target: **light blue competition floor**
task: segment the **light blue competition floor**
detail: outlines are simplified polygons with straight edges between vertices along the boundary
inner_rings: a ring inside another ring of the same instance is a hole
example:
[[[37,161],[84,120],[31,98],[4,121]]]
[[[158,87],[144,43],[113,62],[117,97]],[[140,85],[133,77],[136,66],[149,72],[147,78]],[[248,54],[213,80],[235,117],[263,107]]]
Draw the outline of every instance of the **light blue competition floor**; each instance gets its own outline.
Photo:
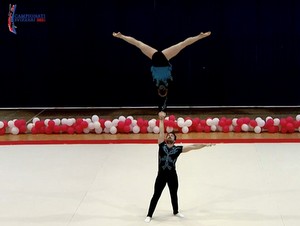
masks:
[[[147,225],[144,221],[152,193],[157,170],[157,144],[95,144],[71,145],[5,145],[0,147],[0,226],[136,226]],[[222,144],[183,154],[179,158],[177,162],[177,168],[179,179],[179,211],[185,215],[184,219],[173,217],[168,188],[166,187],[157,206],[152,220],[148,225],[180,226],[300,226],[300,143],[252,143],[250,144]]]

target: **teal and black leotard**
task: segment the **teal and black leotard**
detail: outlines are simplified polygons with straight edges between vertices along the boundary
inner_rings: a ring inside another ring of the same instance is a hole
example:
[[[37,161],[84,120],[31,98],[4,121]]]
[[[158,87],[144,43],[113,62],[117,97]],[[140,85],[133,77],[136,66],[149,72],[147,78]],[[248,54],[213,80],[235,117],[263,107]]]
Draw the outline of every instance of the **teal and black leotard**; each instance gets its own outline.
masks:
[[[152,59],[152,64],[151,69],[153,81],[154,82],[157,89],[159,98],[159,102],[158,106],[160,111],[164,111],[165,110],[167,105],[166,105],[169,87],[171,82],[173,81],[172,73],[172,66],[169,62],[165,56],[161,51],[158,51],[153,54]]]

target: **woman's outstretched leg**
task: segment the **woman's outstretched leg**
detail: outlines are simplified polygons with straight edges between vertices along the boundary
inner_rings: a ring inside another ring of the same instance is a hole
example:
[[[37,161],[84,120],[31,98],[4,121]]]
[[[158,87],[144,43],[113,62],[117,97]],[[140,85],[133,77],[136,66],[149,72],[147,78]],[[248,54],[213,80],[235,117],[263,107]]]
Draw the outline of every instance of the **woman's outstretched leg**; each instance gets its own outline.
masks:
[[[134,45],[135,46],[141,50],[148,58],[152,59],[152,56],[157,50],[146,44],[130,36],[123,35],[121,32],[113,32],[112,34],[114,37],[122,39],[130,44]]]
[[[181,50],[190,45],[194,43],[199,40],[209,36],[211,34],[210,30],[209,32],[204,32],[206,33],[201,32],[200,34],[196,36],[190,37],[181,42],[170,47],[162,51],[163,53],[166,57],[169,60],[178,54]]]

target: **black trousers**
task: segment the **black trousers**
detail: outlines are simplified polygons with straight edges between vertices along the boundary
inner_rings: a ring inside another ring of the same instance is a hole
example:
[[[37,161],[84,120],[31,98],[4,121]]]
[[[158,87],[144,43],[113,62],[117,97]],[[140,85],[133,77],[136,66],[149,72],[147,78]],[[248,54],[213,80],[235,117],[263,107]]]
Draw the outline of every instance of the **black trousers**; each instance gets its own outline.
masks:
[[[173,210],[173,214],[177,214],[178,212],[178,199],[177,195],[178,187],[178,177],[176,171],[172,171],[174,172],[158,172],[158,174],[155,181],[154,188],[154,193],[151,199],[150,204],[148,211],[147,216],[152,217],[153,214],[163,190],[167,184],[169,189]]]

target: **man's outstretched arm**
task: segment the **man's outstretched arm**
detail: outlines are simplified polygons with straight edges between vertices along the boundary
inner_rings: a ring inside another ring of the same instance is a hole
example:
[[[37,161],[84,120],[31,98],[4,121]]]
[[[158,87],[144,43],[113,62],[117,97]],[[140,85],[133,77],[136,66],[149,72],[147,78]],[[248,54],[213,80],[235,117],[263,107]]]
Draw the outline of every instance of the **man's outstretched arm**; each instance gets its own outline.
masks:
[[[190,145],[184,146],[183,147],[182,153],[184,153],[194,150],[202,149],[202,148],[214,146],[216,144],[194,144]]]

